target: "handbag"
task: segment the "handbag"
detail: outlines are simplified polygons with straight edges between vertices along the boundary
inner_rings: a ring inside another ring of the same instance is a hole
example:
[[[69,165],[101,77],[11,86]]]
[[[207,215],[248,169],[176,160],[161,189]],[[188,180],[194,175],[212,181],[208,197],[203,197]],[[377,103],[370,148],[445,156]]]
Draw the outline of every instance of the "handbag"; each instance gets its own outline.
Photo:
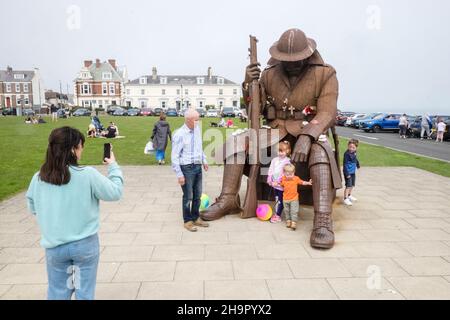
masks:
[[[155,150],[153,144],[152,140],[151,142],[150,140],[146,145],[144,149],[144,154],[152,154]]]

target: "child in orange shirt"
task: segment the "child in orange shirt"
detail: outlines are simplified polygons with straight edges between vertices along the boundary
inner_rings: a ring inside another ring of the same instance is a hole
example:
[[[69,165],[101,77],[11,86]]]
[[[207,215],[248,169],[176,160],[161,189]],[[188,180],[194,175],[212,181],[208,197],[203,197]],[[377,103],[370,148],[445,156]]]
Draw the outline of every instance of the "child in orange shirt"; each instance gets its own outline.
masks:
[[[298,185],[312,185],[312,180],[306,181],[301,180],[298,176],[295,176],[295,166],[291,164],[287,164],[284,168],[284,175],[281,180],[280,185],[284,188],[283,197],[283,202],[284,210],[286,221],[286,227],[292,229],[290,230],[295,231],[297,226],[299,207],[299,202]]]

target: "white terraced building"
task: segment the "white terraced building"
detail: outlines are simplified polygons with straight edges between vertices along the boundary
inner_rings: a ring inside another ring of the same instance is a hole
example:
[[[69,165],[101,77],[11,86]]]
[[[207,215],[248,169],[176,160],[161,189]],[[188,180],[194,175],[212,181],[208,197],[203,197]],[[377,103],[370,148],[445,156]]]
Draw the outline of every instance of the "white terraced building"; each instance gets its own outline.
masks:
[[[218,109],[229,106],[240,107],[241,86],[221,76],[213,76],[210,68],[208,68],[208,73],[204,75],[158,75],[156,67],[152,68],[152,75],[145,75],[127,83],[124,85],[125,91],[124,99],[125,105],[131,107],[144,108],[149,107],[153,108],[160,107],[164,109],[171,108],[175,108],[178,110],[183,110],[190,106],[194,108],[204,108],[207,106],[213,106]]]

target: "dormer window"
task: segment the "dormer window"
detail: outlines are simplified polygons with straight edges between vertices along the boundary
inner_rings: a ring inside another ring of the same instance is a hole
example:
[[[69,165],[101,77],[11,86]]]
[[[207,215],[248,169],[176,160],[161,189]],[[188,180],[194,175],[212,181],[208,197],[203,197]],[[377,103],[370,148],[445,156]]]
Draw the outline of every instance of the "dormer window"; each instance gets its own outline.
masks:
[[[102,79],[105,80],[111,80],[112,78],[112,73],[110,72],[103,72],[102,75]]]
[[[24,74],[14,74],[14,79],[24,79]]]
[[[219,78],[217,78],[217,82],[219,85],[223,85],[224,83],[224,78],[217,77]]]
[[[167,84],[167,77],[161,77],[160,80],[160,84]]]
[[[89,72],[82,72],[81,76],[84,80],[85,79],[89,78]]]
[[[143,85],[147,84],[147,78],[146,77],[142,77],[139,79],[139,83],[141,84],[145,84]]]
[[[204,78],[202,77],[198,77],[197,80],[197,84],[201,85],[204,84]]]

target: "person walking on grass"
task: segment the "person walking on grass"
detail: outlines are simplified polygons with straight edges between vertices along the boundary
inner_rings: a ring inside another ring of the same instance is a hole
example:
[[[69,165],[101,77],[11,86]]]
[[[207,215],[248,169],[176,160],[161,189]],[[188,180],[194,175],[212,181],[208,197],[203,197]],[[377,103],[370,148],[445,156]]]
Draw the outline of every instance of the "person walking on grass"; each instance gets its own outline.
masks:
[[[94,299],[99,258],[99,242],[98,235],[100,215],[99,210],[99,200],[110,201],[117,201],[122,197],[123,179],[122,172],[116,161],[112,150],[109,158],[104,158],[104,164],[108,164],[108,177],[104,176],[92,167],[83,167],[78,164],[83,152],[85,139],[83,135],[79,130],[68,127],[53,129],[50,135],[45,162],[37,173],[33,176],[26,195],[29,210],[36,216],[41,232],[41,246],[45,248],[48,279],[48,300],[70,300],[74,293],[77,300],[90,300]]]
[[[356,170],[360,169],[360,165],[356,153],[358,145],[358,141],[352,139],[348,143],[348,150],[344,153],[343,170],[345,181],[346,187],[344,193],[344,204],[348,206],[352,206],[354,202],[358,200],[352,196],[352,191],[355,186],[356,180]]]
[[[183,192],[182,205],[184,227],[189,231],[196,232],[198,227],[207,227],[210,225],[203,221],[199,216],[199,210],[201,201],[202,187],[202,166],[205,171],[209,171],[206,157],[203,151],[201,130],[199,126],[199,113],[194,109],[189,109],[185,114],[185,124],[174,133],[172,141],[172,154],[171,152],[172,167],[175,172]]]
[[[166,115],[161,112],[159,121],[154,125],[153,132],[151,137],[152,143],[153,141],[153,146],[156,151],[156,159],[159,165],[165,164],[165,151],[167,147],[169,138],[172,140],[170,125],[166,120]]]

